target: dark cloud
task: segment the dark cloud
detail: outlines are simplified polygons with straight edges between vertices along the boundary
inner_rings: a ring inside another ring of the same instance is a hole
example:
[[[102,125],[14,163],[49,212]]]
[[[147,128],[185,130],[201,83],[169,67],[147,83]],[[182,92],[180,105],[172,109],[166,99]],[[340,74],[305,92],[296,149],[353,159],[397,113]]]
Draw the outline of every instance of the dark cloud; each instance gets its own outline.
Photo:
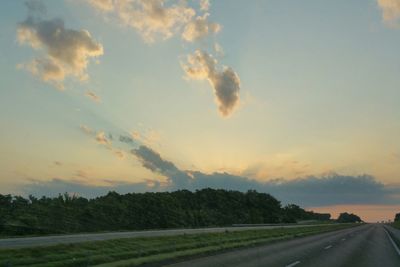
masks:
[[[373,177],[368,175],[350,176],[335,174],[331,174],[320,177],[316,177],[312,176],[300,179],[290,180],[277,180],[266,183],[268,190],[278,197],[288,202],[297,203],[306,206],[321,206],[343,204],[394,204],[398,203],[400,195],[400,187],[391,188],[378,181]]]
[[[168,190],[186,189],[193,190],[209,187],[243,191],[254,189],[258,191],[270,193],[285,203],[295,203],[304,206],[321,206],[343,204],[392,204],[397,203],[400,199],[400,186],[391,186],[385,185],[378,181],[373,177],[368,175],[350,176],[342,175],[334,173],[318,177],[312,176],[292,180],[278,179],[263,182],[227,173],[221,173],[217,172],[208,174],[197,171],[181,170],[171,162],[163,159],[160,154],[145,146],[141,146],[137,149],[132,150],[132,153],[138,157],[144,167],[154,172],[162,175],[168,178],[171,182]]]
[[[25,186],[23,190],[27,196],[28,195],[31,194],[38,197],[45,196],[58,196],[58,194],[68,193],[86,197],[91,198],[107,194],[110,191],[115,191],[123,194],[133,192],[158,191],[159,187],[159,183],[152,181],[151,187],[148,182],[135,183],[117,182],[113,181],[108,181],[108,185],[99,185],[99,186],[87,184],[77,181],[68,181],[57,178],[53,179],[48,181],[33,181],[29,184]],[[101,182],[107,182],[106,180]]]
[[[26,187],[28,192],[35,193],[48,191],[57,193],[64,192],[78,193],[85,196],[96,196],[104,193],[108,190],[114,190],[121,193],[151,191],[170,191],[182,189],[194,190],[206,188],[222,189],[243,191],[252,190],[268,193],[274,196],[285,204],[294,203],[306,207],[313,207],[346,204],[397,204],[400,200],[400,185],[391,184],[386,185],[376,180],[373,176],[367,175],[350,176],[333,173],[320,176],[311,176],[295,179],[277,179],[265,181],[254,180],[243,176],[222,172],[206,173],[198,171],[181,169],[172,162],[163,158],[158,152],[145,145],[142,145],[129,136],[120,135],[118,140],[129,147],[130,151],[141,163],[143,167],[167,179],[166,183],[155,181],[136,183],[113,183],[109,186],[93,186],[82,184],[78,182],[68,182],[57,179],[46,182],[36,182]],[[123,153],[121,149],[116,150],[110,142],[110,148],[114,153],[119,152]],[[87,132],[87,127],[81,127],[83,131]],[[107,136],[103,131],[101,137]],[[116,155],[122,158],[125,155]],[[86,177],[84,174],[78,177]]]
[[[120,135],[119,140],[119,141],[130,145],[134,144],[134,141],[132,137],[124,135]]]
[[[131,153],[135,155],[142,163],[143,167],[144,167],[154,172],[161,174],[169,179],[172,184],[172,187],[181,188],[188,188],[189,184],[190,184],[191,178],[186,172],[179,169],[171,162],[166,160],[162,159],[160,155],[149,147],[143,145],[138,148],[131,150]]]
[[[100,103],[101,101],[101,97],[97,95],[97,94],[92,91],[89,91],[89,90],[85,92],[85,96],[86,96],[93,101],[97,103]]]
[[[182,66],[188,77],[192,79],[203,80],[208,80],[213,87],[220,113],[224,116],[229,116],[239,103],[240,80],[238,75],[232,68],[224,66],[221,71],[217,66],[217,60],[211,55],[204,51],[196,50],[194,54],[188,56],[187,63],[183,63]]]

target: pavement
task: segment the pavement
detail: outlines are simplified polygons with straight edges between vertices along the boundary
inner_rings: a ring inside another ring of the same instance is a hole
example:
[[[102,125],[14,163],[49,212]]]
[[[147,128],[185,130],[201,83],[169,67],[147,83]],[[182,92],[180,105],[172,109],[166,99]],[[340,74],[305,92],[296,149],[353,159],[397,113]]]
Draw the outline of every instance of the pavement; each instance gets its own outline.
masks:
[[[234,267],[298,267],[302,266],[311,267],[400,267],[400,252],[393,241],[394,233],[400,235],[400,231],[396,229],[392,229],[381,224],[368,224],[358,227],[291,240],[263,246],[232,251],[207,257],[199,258],[167,266],[172,267],[182,267],[186,266],[195,267],[221,267],[225,266]]]
[[[262,229],[287,228],[306,227],[318,226],[319,224],[301,225],[292,224],[294,225],[266,225],[252,226],[232,227],[212,228],[190,229],[155,230],[149,231],[112,232],[106,233],[92,233],[82,234],[60,235],[33,237],[10,238],[0,239],[0,249],[9,248],[15,248],[32,247],[76,243],[90,241],[98,241],[123,238],[167,236],[188,234],[211,233],[230,231],[240,231]],[[328,224],[320,224],[322,225],[326,226]]]

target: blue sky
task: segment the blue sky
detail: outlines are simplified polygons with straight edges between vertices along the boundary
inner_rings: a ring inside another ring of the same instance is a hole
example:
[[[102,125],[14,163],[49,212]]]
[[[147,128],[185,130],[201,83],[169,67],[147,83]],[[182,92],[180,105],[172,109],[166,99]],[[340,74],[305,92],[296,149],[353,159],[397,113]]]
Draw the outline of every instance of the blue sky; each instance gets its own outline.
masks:
[[[400,0],[338,1],[210,1],[208,8],[200,8],[207,1],[153,1],[155,5],[163,4],[161,13],[151,13],[140,0],[128,1],[84,1],[47,1],[4,1],[0,10],[0,58],[0,117],[2,137],[0,143],[3,153],[0,159],[0,193],[25,193],[35,183],[50,183],[54,180],[96,187],[119,183],[159,183],[170,186],[171,175],[144,167],[147,160],[130,151],[141,146],[147,147],[180,170],[187,170],[210,174],[222,172],[267,184],[278,177],[290,181],[312,177],[359,177],[366,174],[390,189],[398,183],[400,172],[400,108],[398,104],[400,77],[400,31],[399,26]],[[61,19],[64,23],[65,43],[57,42],[45,30],[42,35],[38,32],[44,24],[60,27],[53,18]],[[63,78],[42,69],[45,61],[64,71]],[[208,32],[200,27],[183,37],[183,32],[194,22],[207,26]],[[118,140],[121,135],[131,137],[135,142],[130,147]],[[72,60],[59,51],[75,53]],[[67,39],[73,34],[77,43]]]

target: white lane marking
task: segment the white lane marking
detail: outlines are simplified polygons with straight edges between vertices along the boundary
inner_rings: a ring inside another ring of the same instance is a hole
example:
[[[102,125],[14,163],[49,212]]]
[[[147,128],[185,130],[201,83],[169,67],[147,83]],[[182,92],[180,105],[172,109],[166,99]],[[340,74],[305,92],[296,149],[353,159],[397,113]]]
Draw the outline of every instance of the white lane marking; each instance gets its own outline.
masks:
[[[327,250],[333,247],[331,246],[333,245],[328,245],[330,246],[327,246],[323,249]]]
[[[285,266],[286,267],[293,267],[301,263],[300,261],[296,261],[290,264]]]
[[[393,240],[390,235],[386,229],[383,230],[386,232],[386,233],[388,237],[394,248],[398,254],[399,256],[400,254],[400,250],[396,244]]]
[[[346,238],[342,238],[341,241],[346,241]]]

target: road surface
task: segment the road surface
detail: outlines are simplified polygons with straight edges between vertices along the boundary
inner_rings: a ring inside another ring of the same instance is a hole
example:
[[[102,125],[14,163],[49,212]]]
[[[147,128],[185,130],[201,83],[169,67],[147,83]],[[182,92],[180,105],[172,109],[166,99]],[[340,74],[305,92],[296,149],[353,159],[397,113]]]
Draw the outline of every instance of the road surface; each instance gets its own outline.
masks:
[[[97,241],[124,238],[144,237],[167,236],[203,233],[210,233],[230,231],[239,231],[260,229],[289,228],[318,226],[318,223],[313,225],[275,225],[253,226],[235,227],[213,228],[191,229],[158,230],[150,231],[142,231],[120,232],[98,233],[63,235],[17,238],[12,238],[0,239],[0,248],[14,248],[31,247],[75,243],[90,241]],[[325,226],[328,224],[320,224]]]
[[[302,238],[282,242],[263,246],[233,251],[217,255],[200,258],[184,262],[169,265],[169,267],[182,267],[186,266],[195,267],[221,266],[244,267],[276,267],[299,267],[303,266],[312,267],[400,267],[400,251],[396,251],[396,248],[389,237],[384,226],[379,224],[369,224],[363,226]]]

